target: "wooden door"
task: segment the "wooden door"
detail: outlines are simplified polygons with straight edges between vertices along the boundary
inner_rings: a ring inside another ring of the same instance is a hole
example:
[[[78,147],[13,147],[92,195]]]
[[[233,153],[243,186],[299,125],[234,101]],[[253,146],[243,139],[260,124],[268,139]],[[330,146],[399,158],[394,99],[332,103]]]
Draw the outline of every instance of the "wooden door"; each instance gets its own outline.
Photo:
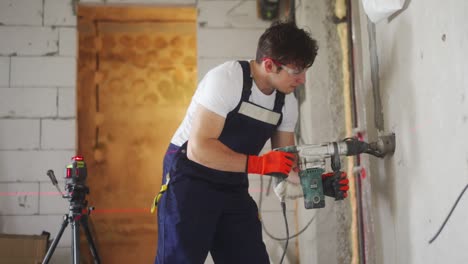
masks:
[[[77,94],[78,102],[78,154],[84,155],[88,168],[89,204],[97,208],[90,218],[94,237],[103,263],[152,263],[155,255],[157,239],[156,215],[149,212],[153,197],[159,190],[161,184],[162,160],[171,137],[183,117],[196,85],[196,10],[192,8],[121,7],[79,6],[79,65]],[[81,254],[87,262],[92,263],[85,238],[81,236]]]

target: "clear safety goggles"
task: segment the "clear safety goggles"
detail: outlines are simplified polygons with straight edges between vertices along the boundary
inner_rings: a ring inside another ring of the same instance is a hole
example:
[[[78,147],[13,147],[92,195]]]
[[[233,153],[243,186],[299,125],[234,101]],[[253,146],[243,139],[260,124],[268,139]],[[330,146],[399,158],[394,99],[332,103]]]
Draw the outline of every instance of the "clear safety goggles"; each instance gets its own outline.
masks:
[[[307,69],[308,68],[300,69],[293,69],[271,58],[267,57],[266,57],[262,59],[262,61],[271,60],[276,66],[281,68],[283,69],[289,74],[295,77],[296,77],[304,73]]]

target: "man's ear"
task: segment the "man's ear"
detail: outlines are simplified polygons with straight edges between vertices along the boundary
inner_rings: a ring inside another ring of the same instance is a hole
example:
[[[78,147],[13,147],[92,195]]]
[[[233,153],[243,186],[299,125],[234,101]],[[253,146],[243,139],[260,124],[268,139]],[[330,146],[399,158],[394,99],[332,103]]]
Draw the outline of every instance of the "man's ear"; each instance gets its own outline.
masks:
[[[264,70],[268,73],[274,72],[275,68],[275,67],[274,63],[270,60],[267,60],[263,61],[263,66]]]

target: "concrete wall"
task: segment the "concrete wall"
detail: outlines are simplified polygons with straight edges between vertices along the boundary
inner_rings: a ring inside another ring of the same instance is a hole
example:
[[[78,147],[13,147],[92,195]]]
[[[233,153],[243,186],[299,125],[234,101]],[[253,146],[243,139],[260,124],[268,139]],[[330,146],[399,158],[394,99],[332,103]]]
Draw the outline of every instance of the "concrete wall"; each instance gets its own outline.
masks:
[[[468,40],[468,2],[461,0],[444,2],[433,0],[407,0],[403,11],[376,24],[369,24],[359,1],[353,1],[354,8],[360,12],[355,23],[356,33],[357,101],[361,126],[367,132],[366,137],[373,138],[384,132],[395,132],[397,141],[396,151],[393,157],[382,160],[367,157],[363,162],[370,170],[367,176],[365,198],[366,252],[369,263],[467,263],[468,253],[465,249],[468,242],[467,233],[468,205],[466,197],[462,198],[443,231],[432,244],[427,243],[436,233],[459,195],[468,182],[468,105],[467,52]],[[377,89],[380,94],[381,105],[373,105]],[[371,66],[371,58],[377,63]],[[377,78],[372,83],[372,74]]]
[[[48,169],[54,169],[63,189],[62,173],[64,167],[75,153],[76,147],[76,106],[75,102],[77,43],[76,17],[73,12],[72,0],[1,0],[0,5],[0,232],[5,233],[30,234],[38,234],[46,229],[54,238],[62,222],[62,215],[67,213],[68,202],[61,198],[45,174]],[[80,0],[81,3],[187,5],[196,6],[199,10],[198,25],[198,69],[200,78],[212,67],[226,60],[235,59],[248,59],[254,57],[257,40],[269,23],[258,19],[256,13],[256,1],[210,1],[180,0],[176,1],[140,0],[113,0],[101,1]],[[264,222],[270,233],[278,237],[284,237],[285,233],[283,218],[276,198],[272,195],[263,198]],[[69,228],[65,232],[53,257],[52,263],[69,263],[71,237]],[[265,240],[273,262],[278,262],[282,252],[281,244],[265,235]],[[296,263],[297,242],[291,241],[289,245],[289,259],[283,263]],[[258,200],[260,181],[258,177],[252,177],[251,182],[252,195]],[[292,202],[288,207],[288,215],[292,233],[296,222],[294,211],[295,206]]]
[[[308,70],[305,86],[298,94],[300,102],[300,123],[298,129],[299,144],[318,144],[342,139],[346,136],[345,129],[345,121],[343,89],[342,53],[335,15],[335,1],[323,0],[300,1],[296,11],[298,24],[305,27],[309,28],[312,33],[313,37],[317,39],[319,46],[318,54],[313,66]],[[310,222],[310,227],[299,237],[300,257],[301,263],[323,263],[332,264],[351,263],[350,242],[350,199],[336,202],[331,198],[326,197],[326,208],[316,209],[305,209],[301,198],[298,208],[298,216],[299,228],[305,227]],[[341,167],[345,170],[345,158]],[[326,170],[331,171],[328,163]]]

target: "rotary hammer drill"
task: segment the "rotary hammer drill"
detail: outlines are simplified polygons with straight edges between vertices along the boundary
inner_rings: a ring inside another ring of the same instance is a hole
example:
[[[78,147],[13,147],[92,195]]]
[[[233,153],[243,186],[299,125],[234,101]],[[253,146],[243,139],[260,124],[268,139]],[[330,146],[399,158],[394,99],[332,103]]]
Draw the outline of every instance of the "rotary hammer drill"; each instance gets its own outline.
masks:
[[[324,190],[322,180],[322,175],[325,171],[326,161],[327,157],[331,159],[331,167],[334,173],[332,181],[334,190],[336,194],[335,200],[340,200],[345,199],[339,189],[338,180],[340,176],[341,163],[340,156],[352,156],[366,153],[381,158],[388,154],[392,154],[395,149],[395,134],[388,135],[380,136],[376,142],[369,143],[353,138],[348,138],[338,142],[331,142],[320,144],[310,144],[284,147],[275,149],[276,150],[283,151],[296,154],[299,171],[299,175],[304,197],[304,204],[306,209],[321,208],[325,207]],[[286,179],[286,175],[280,174],[275,174],[278,183]]]

